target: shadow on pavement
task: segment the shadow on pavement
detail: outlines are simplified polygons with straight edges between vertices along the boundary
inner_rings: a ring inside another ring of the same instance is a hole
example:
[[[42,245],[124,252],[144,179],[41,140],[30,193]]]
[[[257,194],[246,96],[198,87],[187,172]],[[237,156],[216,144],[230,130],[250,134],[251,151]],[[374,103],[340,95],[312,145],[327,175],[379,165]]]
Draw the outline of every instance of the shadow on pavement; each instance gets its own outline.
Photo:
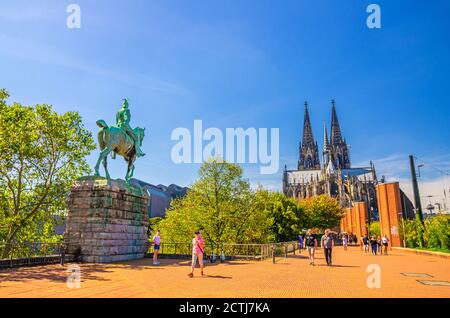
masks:
[[[224,279],[231,279],[233,278],[229,276],[215,275],[206,275],[203,277],[208,278]]]
[[[362,266],[358,266],[344,265],[334,265],[334,264],[330,267],[334,268],[332,267],[339,268],[359,268]],[[316,264],[315,266],[323,267],[327,267],[327,265],[325,264]]]
[[[72,272],[68,270],[68,265],[63,266],[59,265],[48,265],[46,266],[24,267],[4,270],[0,271],[0,283],[5,282],[25,282],[31,280],[44,280],[65,283]],[[96,275],[96,274],[112,272],[106,268],[105,268],[99,264],[80,264],[80,271],[82,276],[82,280],[89,280],[108,281],[110,280]]]

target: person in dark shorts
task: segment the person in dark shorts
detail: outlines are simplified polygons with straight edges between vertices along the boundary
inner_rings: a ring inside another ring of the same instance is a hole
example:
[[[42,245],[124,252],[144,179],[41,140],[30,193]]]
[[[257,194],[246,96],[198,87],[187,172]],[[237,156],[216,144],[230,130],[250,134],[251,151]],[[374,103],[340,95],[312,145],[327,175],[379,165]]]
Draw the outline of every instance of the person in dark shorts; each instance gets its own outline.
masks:
[[[367,236],[368,235],[364,235],[361,240],[363,245],[365,254],[367,255],[369,252],[369,240]]]
[[[160,230],[158,230],[156,234],[153,238],[153,265],[159,265],[160,263],[158,260],[158,256],[160,248],[161,239],[160,238]]]
[[[309,264],[313,266],[314,266],[314,259],[315,249],[317,248],[318,242],[317,244],[317,239],[312,235],[312,231],[309,229],[306,234],[305,239],[305,244],[308,251],[309,258],[310,262]]]
[[[373,236],[370,238],[370,242],[371,250],[373,255],[377,255],[377,240],[375,236]]]

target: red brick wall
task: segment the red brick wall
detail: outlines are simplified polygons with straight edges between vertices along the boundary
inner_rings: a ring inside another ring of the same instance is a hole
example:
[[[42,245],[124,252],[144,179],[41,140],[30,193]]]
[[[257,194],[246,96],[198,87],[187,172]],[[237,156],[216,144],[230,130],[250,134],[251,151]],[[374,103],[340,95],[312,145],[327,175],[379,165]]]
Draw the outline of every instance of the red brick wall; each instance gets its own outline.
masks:
[[[346,209],[347,221],[347,225],[348,231],[349,233],[353,233],[353,225],[352,216],[352,212],[351,208],[346,208],[345,211]]]
[[[362,236],[362,235],[366,233],[366,224],[367,206],[365,202],[355,202],[353,208],[352,207],[353,212],[355,225],[354,232],[357,236],[357,237],[359,241]]]
[[[386,235],[390,241],[390,247],[399,247],[401,244],[399,233],[399,220],[402,211],[399,184],[397,181],[392,183],[387,183],[376,185],[379,214],[380,220],[381,236]]]

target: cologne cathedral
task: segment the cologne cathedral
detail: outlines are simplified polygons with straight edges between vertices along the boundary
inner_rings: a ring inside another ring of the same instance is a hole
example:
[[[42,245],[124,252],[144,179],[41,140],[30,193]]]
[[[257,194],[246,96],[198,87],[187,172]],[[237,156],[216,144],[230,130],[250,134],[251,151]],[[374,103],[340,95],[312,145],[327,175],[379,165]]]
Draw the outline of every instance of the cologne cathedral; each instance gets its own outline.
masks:
[[[330,136],[326,127],[324,124],[322,157],[320,161],[318,144],[314,137],[307,104],[305,101],[303,132],[303,137],[299,145],[299,157],[297,170],[288,170],[285,165],[283,176],[283,192],[288,196],[293,197],[300,201],[305,198],[317,195],[324,194],[334,197],[339,201],[342,207],[351,207],[354,202],[365,202],[370,208],[371,214],[377,214],[377,203],[375,187],[377,180],[375,169],[371,161],[369,167],[351,167],[349,147],[341,132],[334,101],[332,99]]]

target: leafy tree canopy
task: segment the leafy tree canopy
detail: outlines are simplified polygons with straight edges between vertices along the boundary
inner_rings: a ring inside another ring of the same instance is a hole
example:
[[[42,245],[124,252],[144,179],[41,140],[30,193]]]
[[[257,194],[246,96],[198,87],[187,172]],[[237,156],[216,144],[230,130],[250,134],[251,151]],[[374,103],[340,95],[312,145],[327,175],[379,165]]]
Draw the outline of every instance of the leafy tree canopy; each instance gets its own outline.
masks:
[[[319,195],[305,199],[300,202],[300,207],[303,209],[306,216],[308,227],[313,228],[317,228],[322,229],[331,228],[339,225],[341,219],[343,215],[342,208],[339,203],[336,199],[326,195]]]
[[[167,212],[166,217],[158,225],[166,242],[190,242],[195,230],[202,229],[207,243],[212,247],[216,247],[224,243],[258,243],[277,242],[296,239],[302,228],[303,223],[301,210],[295,200],[286,197],[280,193],[276,193],[261,189],[252,190],[248,181],[243,178],[243,169],[237,165],[217,160],[213,160],[203,164],[199,170],[199,179],[193,184],[185,197],[176,199],[172,203],[170,208]]]
[[[18,103],[7,105],[6,100],[9,95],[3,88],[0,92],[0,239],[7,243],[28,240],[43,240],[52,237],[54,227],[49,225],[63,219],[66,206],[66,197],[74,179],[91,172],[84,158],[96,147],[91,133],[83,127],[81,116],[76,112],[67,112],[63,114],[59,114],[52,110],[52,105],[40,104],[33,106],[24,106]],[[3,256],[8,255],[8,247],[2,251]]]

